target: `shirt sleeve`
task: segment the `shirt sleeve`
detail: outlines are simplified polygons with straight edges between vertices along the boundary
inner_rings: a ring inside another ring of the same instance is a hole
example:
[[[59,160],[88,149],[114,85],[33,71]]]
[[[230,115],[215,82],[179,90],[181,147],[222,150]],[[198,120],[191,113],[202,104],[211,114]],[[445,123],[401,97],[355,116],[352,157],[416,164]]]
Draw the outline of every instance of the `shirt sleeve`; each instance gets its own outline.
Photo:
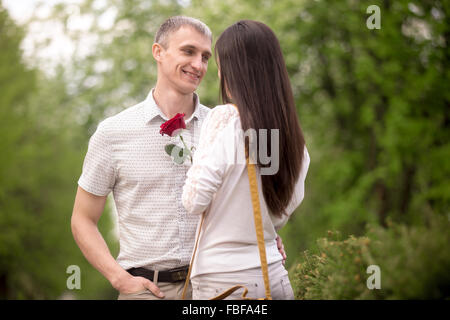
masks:
[[[300,205],[304,198],[305,190],[305,182],[308,169],[309,169],[310,159],[306,146],[305,145],[304,153],[304,157],[302,163],[302,167],[300,172],[299,177],[296,183],[292,197],[286,209],[286,214],[281,217],[276,217],[278,216],[271,215],[272,221],[276,230],[278,230],[285,225],[296,208]]]
[[[96,131],[90,138],[89,143],[88,150],[84,160],[82,172],[77,184],[86,191],[98,196],[106,196],[112,191],[115,181],[115,172],[112,159],[111,145],[105,128],[105,123],[101,122]]]
[[[218,189],[221,185],[227,168],[227,164],[224,160],[226,151],[223,136],[224,129],[230,124],[233,118],[239,116],[234,107],[226,105],[217,107],[210,111],[205,120],[202,126],[198,147],[194,155],[193,164],[187,173],[187,177],[183,188],[182,201],[188,213],[195,214],[200,214],[206,210]]]

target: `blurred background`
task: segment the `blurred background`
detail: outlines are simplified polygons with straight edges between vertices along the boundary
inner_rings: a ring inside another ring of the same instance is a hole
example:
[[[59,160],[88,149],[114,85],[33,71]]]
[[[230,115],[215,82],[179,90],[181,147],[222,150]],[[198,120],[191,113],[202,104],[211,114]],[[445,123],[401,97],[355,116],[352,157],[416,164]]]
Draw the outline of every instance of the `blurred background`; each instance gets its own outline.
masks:
[[[74,242],[70,228],[70,220],[76,189],[89,139],[100,121],[144,99],[156,80],[156,67],[150,51],[155,31],[167,17],[182,14],[199,18],[210,26],[216,39],[225,28],[240,19],[260,20],[270,26],[279,38],[289,73],[299,116],[311,158],[304,201],[281,233],[288,256],[287,264],[297,299],[448,299],[450,295],[450,167],[449,120],[450,102],[449,77],[450,5],[449,1],[268,0],[262,1],[174,0],[2,0],[0,8],[0,299],[115,299],[118,295],[108,282],[87,262]],[[208,72],[198,90],[202,103],[210,107],[220,104],[216,62],[211,58]],[[100,221],[100,229],[115,257],[118,252],[116,218],[111,200]],[[81,289],[68,290],[66,269],[71,265],[79,265],[81,272]],[[367,267],[375,264],[381,269],[381,289],[369,290]],[[380,7],[381,28],[371,30],[366,25],[370,4]]]

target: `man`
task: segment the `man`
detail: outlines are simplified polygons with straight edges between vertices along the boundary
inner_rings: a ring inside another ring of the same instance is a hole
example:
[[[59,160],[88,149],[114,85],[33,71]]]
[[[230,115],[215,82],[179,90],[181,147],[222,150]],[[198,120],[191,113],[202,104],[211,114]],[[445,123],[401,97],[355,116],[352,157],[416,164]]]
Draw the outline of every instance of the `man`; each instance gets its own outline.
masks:
[[[178,113],[185,113],[186,127],[182,136],[193,145],[197,143],[201,125],[209,110],[199,102],[198,96],[194,93],[206,72],[211,53],[212,35],[208,27],[200,21],[189,17],[171,17],[163,23],[157,33],[152,48],[153,56],[157,63],[158,76],[156,86],[149,94],[146,100],[100,123],[90,142],[76,196],[72,218],[72,230],[75,240],[88,261],[108,279],[114,288],[119,291],[119,299],[180,299],[192,252],[198,217],[187,215],[181,200],[182,190],[189,162],[177,166],[164,151],[164,147],[168,142],[177,142],[170,137],[159,135],[160,125]],[[104,209],[107,196],[112,190],[117,210],[120,235],[120,253],[115,261],[97,227],[97,223]],[[186,298],[192,297],[190,289]]]

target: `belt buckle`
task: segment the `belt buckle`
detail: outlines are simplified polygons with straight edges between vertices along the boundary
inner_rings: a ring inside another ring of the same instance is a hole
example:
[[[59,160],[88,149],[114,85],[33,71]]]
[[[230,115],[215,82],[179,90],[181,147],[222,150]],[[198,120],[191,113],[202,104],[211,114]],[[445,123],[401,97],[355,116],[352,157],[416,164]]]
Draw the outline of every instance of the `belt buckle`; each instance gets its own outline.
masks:
[[[187,274],[186,270],[180,270],[171,273],[173,281],[178,281],[185,280]]]

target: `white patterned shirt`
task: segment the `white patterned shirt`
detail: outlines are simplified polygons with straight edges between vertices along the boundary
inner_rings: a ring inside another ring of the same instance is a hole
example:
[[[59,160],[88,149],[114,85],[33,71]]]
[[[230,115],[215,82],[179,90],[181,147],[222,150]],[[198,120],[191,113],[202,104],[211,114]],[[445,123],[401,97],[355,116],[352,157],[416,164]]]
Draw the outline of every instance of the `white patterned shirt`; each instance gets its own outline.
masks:
[[[164,148],[166,144],[173,143],[182,146],[179,137],[160,136],[160,124],[168,120],[156,104],[151,90],[146,100],[102,121],[90,139],[87,153],[84,161],[82,173],[78,183],[81,188],[94,195],[105,196],[112,191],[118,215],[120,250],[117,261],[123,268],[142,267],[158,270],[167,270],[189,264],[194,242],[195,231],[199,216],[188,215],[181,201],[182,191],[187,171],[191,165],[188,159],[181,165],[175,164]],[[197,146],[201,126],[210,109],[199,103],[198,96],[194,94],[196,101],[194,112],[190,118],[186,120],[186,129],[181,133],[187,146]]]
[[[192,271],[191,278],[203,274],[224,273],[252,269],[261,265],[260,261],[253,215],[253,209],[245,157],[244,138],[239,114],[235,106],[227,104],[215,107],[209,113],[202,126],[199,143],[192,166],[188,171],[182,197],[183,204],[189,213],[196,216],[206,211],[198,247]],[[286,209],[287,214],[280,217],[270,214],[262,190],[261,170],[256,168],[257,180],[267,259],[268,265],[283,259],[278,250],[276,240],[276,231],[286,224],[289,217],[300,204],[304,197],[304,185],[310,161],[309,154],[305,146],[302,167],[289,204]]]

